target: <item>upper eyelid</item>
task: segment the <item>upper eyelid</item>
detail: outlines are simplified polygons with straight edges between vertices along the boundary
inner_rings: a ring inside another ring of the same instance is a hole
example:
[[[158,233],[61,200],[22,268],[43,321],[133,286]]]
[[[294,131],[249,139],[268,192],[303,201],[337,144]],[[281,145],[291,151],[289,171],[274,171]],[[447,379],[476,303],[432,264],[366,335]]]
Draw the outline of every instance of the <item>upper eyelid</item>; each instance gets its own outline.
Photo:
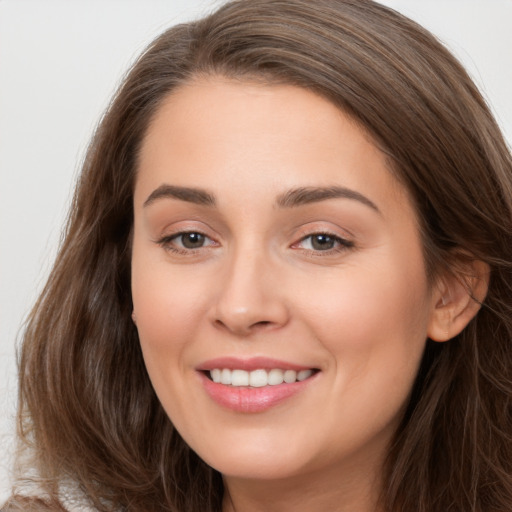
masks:
[[[157,239],[157,242],[168,241],[175,239],[188,234],[198,234],[203,236],[207,239],[216,242],[214,238],[210,236],[203,231],[198,230],[194,230],[181,230],[174,233],[170,233],[162,236]]]
[[[201,222],[201,227],[197,227],[197,221],[193,220],[192,221],[177,222],[178,226],[169,225],[159,230],[159,234],[155,237],[159,239],[168,238],[185,234],[190,233],[197,233],[213,239],[214,237],[209,234],[213,231],[211,227]],[[195,225],[186,225],[191,222]]]
[[[354,235],[350,230],[340,224],[338,220],[322,219],[303,222],[304,223],[294,228],[294,232],[301,234],[305,236],[317,233],[328,234],[342,238],[349,237],[353,237]]]
[[[297,234],[295,236],[297,240],[301,240],[306,238],[312,236],[320,234],[330,236],[338,239],[347,241],[351,241],[355,238],[353,234],[346,229],[338,228],[333,228],[321,226],[317,226],[303,226],[297,230]]]
[[[327,236],[337,241],[342,243],[344,245],[353,245],[354,243],[350,238],[326,231],[318,231],[305,235],[301,237],[295,242],[291,245],[297,245],[297,244],[313,237],[317,235],[322,235]]]

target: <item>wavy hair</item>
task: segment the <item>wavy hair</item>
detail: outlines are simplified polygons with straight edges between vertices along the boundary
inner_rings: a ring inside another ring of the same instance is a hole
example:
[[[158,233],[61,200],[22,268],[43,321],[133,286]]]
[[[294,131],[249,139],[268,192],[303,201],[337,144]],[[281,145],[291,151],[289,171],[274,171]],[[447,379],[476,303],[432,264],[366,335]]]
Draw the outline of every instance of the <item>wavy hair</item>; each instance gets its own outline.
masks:
[[[404,418],[390,448],[383,477],[382,506],[388,512],[511,512],[512,501],[512,156],[486,103],[461,65],[428,31],[393,10],[368,0],[241,0],[229,2],[204,19],[171,28],[155,40],[133,66],[107,110],[88,149],[68,219],[65,236],[51,275],[29,318],[19,356],[19,439],[30,453],[47,503],[57,510],[64,483],[71,481],[97,510],[219,512],[223,493],[222,476],[203,462],[184,442],[163,410],[151,386],[131,316],[130,265],[133,190],[140,146],[148,125],[161,103],[176,88],[201,75],[214,75],[301,86],[329,100],[358,122],[387,156],[390,169],[408,190],[420,218],[426,266],[430,278],[447,268],[459,269],[467,259],[481,260],[491,267],[489,292],[479,313],[459,335],[443,345],[427,340],[424,357]]]

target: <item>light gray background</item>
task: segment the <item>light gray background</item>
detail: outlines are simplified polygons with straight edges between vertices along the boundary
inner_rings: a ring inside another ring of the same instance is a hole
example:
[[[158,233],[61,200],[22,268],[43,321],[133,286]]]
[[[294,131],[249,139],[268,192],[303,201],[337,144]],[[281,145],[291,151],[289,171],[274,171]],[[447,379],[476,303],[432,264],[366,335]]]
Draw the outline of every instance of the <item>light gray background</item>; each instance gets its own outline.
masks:
[[[168,26],[208,12],[222,1],[206,0],[0,0],[0,501],[8,495],[10,455],[12,449],[16,393],[15,342],[18,338],[23,320],[47,276],[59,242],[60,231],[82,157],[92,131],[121,77],[134,58],[150,40]],[[464,63],[488,99],[508,139],[512,138],[512,0],[383,0],[382,2],[417,20],[438,35]]]

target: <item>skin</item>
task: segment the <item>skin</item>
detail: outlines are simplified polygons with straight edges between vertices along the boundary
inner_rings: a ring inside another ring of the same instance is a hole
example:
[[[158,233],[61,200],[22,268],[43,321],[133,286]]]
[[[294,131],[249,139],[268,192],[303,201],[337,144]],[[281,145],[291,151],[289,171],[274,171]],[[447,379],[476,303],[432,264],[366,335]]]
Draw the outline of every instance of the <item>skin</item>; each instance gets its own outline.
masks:
[[[442,311],[450,301],[441,297],[448,287],[431,287],[427,281],[416,214],[406,192],[386,166],[386,159],[357,124],[323,98],[297,87],[235,82],[218,76],[185,84],[166,99],[153,119],[142,146],[134,199],[135,212],[132,269],[134,315],[149,376],[162,405],[187,443],[208,463],[223,474],[226,488],[224,511],[325,510],[368,512],[377,510],[381,465],[391,438],[399,422],[418,368],[427,336],[441,340],[450,336]],[[196,368],[207,360],[223,356],[248,357],[265,356],[320,370],[301,392],[261,413],[237,412],[218,405],[205,391]],[[337,186],[355,191],[374,205],[357,198],[337,197],[294,206],[276,206],[276,201],[293,188]],[[147,200],[163,184],[204,189],[216,199],[215,207],[167,196]],[[204,245],[192,250],[184,246],[183,231],[205,234]],[[334,240],[328,251],[312,245],[312,234],[329,233]]]

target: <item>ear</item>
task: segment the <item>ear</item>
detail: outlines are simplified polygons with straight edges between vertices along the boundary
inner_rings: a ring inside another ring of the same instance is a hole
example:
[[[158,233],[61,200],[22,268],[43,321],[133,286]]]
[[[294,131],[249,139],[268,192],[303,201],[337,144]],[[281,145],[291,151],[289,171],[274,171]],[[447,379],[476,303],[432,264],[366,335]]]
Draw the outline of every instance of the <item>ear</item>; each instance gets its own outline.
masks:
[[[131,316],[133,323],[136,325],[137,324],[135,312],[133,310]]]
[[[478,260],[467,260],[451,266],[438,280],[434,288],[432,300],[432,310],[427,332],[428,337],[434,341],[444,342],[458,335],[478,312],[488,291],[490,268],[485,262]]]

